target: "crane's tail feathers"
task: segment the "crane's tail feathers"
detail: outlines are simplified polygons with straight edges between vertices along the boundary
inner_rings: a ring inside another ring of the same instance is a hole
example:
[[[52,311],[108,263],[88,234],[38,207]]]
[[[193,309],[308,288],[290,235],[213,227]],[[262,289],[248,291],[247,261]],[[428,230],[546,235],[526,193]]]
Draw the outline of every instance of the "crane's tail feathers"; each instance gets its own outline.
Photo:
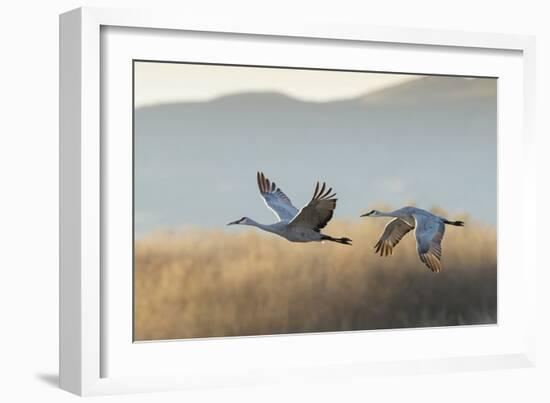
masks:
[[[352,241],[351,239],[346,237],[338,238],[334,238],[330,236],[326,235],[322,235],[322,240],[326,240],[342,244],[347,245],[352,245]]]
[[[444,223],[447,224],[457,226],[464,226],[465,223],[462,221],[452,221],[444,220]]]

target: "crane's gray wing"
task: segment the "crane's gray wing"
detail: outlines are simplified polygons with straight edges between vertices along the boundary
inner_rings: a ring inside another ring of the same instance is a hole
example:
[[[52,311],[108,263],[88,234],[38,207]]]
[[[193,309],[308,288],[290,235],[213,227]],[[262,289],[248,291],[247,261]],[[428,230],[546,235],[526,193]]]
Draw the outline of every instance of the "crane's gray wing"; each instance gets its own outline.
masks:
[[[258,186],[261,194],[267,206],[273,211],[280,221],[288,222],[294,218],[298,212],[298,210],[292,203],[288,197],[278,188],[274,182],[270,182],[264,175],[262,172],[258,172],[257,175]]]
[[[332,188],[325,190],[326,186],[324,182],[321,188],[318,181],[317,183],[313,197],[309,203],[301,209],[299,212],[288,225],[299,226],[312,229],[318,232],[325,227],[332,217],[336,204],[335,193],[331,194]]]
[[[422,262],[433,272],[440,272],[442,268],[441,263],[441,253],[442,255],[441,243],[445,230],[445,224],[440,220],[432,219],[424,217],[415,217],[416,223],[416,230],[415,230],[417,245],[417,251]]]
[[[375,249],[375,253],[379,253],[381,257],[382,256],[387,256],[393,254],[393,249],[408,232],[414,229],[414,225],[410,225],[405,221],[400,218],[395,218],[387,223],[382,234],[380,238],[374,247]]]

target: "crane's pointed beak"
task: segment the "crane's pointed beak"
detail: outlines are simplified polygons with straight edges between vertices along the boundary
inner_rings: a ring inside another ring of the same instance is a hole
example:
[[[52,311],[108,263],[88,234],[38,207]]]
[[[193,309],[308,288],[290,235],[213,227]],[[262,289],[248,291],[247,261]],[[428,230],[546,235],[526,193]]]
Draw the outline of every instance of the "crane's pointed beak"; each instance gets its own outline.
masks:
[[[226,225],[230,226],[228,225],[234,225],[238,224],[241,220],[238,220],[231,222]]]
[[[364,217],[371,216],[374,212],[374,210],[371,210],[371,211],[360,216],[360,217]]]

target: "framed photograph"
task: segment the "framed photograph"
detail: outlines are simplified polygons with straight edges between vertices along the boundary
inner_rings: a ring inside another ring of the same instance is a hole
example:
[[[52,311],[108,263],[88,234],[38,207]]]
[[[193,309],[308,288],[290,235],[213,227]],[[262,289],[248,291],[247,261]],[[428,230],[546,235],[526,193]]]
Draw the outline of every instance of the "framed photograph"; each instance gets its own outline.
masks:
[[[60,381],[62,388],[83,395],[257,384],[305,379],[330,379],[376,373],[398,374],[533,366],[534,362],[535,261],[530,251],[534,222],[534,161],[529,158],[535,146],[531,131],[534,78],[534,41],[526,36],[316,24],[296,26],[266,21],[215,22],[160,13],[84,8],[60,16],[60,204]]]

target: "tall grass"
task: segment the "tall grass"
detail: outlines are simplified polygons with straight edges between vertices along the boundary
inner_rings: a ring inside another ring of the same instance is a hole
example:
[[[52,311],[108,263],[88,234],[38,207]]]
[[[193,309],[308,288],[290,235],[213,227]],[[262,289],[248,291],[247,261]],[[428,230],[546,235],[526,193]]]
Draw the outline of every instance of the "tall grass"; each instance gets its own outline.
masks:
[[[464,228],[448,227],[443,242],[443,272],[434,274],[418,260],[413,232],[406,236],[390,257],[382,258],[374,254],[372,249],[385,223],[385,219],[367,219],[356,223],[334,221],[324,230],[334,236],[349,236],[355,241],[352,247],[328,242],[303,244],[291,243],[281,238],[245,227],[236,232],[190,230],[179,233],[157,233],[135,242],[135,340],[145,340],[371,329],[496,323],[497,287],[496,234],[494,229],[468,222]]]

